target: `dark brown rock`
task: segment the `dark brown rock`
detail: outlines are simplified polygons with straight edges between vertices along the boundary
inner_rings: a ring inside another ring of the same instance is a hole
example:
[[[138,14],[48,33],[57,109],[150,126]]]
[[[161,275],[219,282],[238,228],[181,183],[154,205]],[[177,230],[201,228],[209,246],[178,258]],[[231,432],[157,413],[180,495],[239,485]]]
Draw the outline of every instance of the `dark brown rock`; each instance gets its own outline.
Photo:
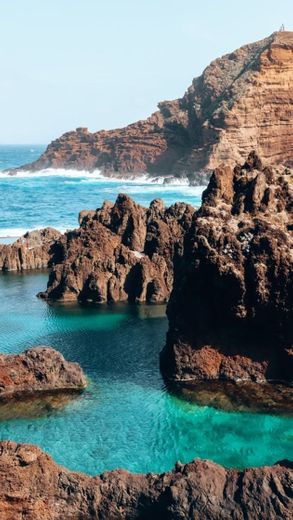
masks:
[[[40,296],[55,300],[72,301],[76,300],[98,302],[128,301],[135,302],[163,302],[168,300],[172,287],[174,266],[182,256],[184,232],[189,229],[194,211],[193,207],[179,202],[167,209],[161,200],[152,201],[149,209],[143,208],[126,195],[120,194],[114,204],[105,202],[101,208],[95,211],[84,211],[80,213],[80,228],[65,234],[59,241],[61,262],[54,266],[50,274],[47,291]]]
[[[172,520],[187,519],[210,520],[269,520],[291,520],[293,511],[292,490],[292,466],[288,461],[269,467],[254,468],[241,471],[226,469],[209,461],[199,460],[183,465],[178,463],[171,472],[160,474],[135,475],[122,470],[108,472],[96,477],[70,472],[56,465],[50,457],[34,446],[17,444],[12,442],[0,442],[0,516],[1,520],[79,520],[148,520]]]
[[[167,343],[161,358],[163,372],[170,378],[183,381],[194,380],[222,380],[262,382],[276,380],[289,381],[293,380],[292,353],[292,311],[293,291],[292,258],[292,175],[289,170],[280,171],[262,167],[255,153],[251,153],[243,168],[237,166],[234,171],[229,167],[221,166],[216,169],[203,196],[202,206],[196,214],[190,230],[185,237],[184,253],[180,269],[176,271],[172,296],[168,306],[169,328]]]
[[[59,250],[56,242],[61,236],[60,232],[52,228],[43,228],[45,229],[28,232],[12,244],[6,245],[0,244],[0,271],[19,271],[33,269],[40,269],[49,267],[59,260]]]
[[[79,391],[84,389],[87,385],[85,377],[82,370],[78,364],[66,361],[60,353],[49,347],[35,347],[16,355],[8,355],[0,354],[0,400],[3,401],[13,398],[21,398],[43,394],[68,391]]]
[[[201,76],[194,79],[182,98],[158,103],[159,110],[146,119],[120,129],[90,133],[85,127],[66,133],[51,143],[43,155],[36,162],[23,166],[25,170],[37,170],[50,167],[94,170],[98,168],[109,174],[117,173],[134,174],[144,172],[155,174],[189,175],[192,182],[203,184],[204,175],[197,173],[206,170],[213,170],[221,161],[232,166],[237,161],[241,164],[253,147],[267,164],[292,164],[293,130],[293,57],[293,32],[274,32],[267,38],[245,46],[212,62],[204,71]]]

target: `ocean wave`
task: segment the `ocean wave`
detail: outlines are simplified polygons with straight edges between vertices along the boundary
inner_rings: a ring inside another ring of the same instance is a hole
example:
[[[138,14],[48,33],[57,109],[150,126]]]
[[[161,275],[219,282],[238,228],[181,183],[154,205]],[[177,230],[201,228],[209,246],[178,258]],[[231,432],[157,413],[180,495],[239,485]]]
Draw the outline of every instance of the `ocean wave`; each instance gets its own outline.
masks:
[[[95,183],[100,182],[112,183],[116,185],[119,184],[151,185],[153,186],[158,185],[163,186],[165,190],[171,189],[176,186],[189,186],[189,182],[187,178],[164,177],[162,176],[153,177],[147,174],[110,177],[102,174],[100,170],[97,169],[91,172],[84,170],[69,169],[57,168],[59,169],[49,168],[37,171],[26,170],[20,171],[14,171],[13,174],[8,171],[0,171],[0,178],[9,179],[26,178],[30,179],[52,177],[59,177],[71,179],[72,181],[76,180],[80,180],[80,182],[91,182]]]
[[[45,169],[41,170],[35,172],[30,170],[16,171],[12,173],[8,171],[0,171],[0,178],[28,178],[51,177],[57,177],[80,178],[102,178],[100,171],[96,170],[92,172],[90,172],[83,170],[58,169],[50,168]]]

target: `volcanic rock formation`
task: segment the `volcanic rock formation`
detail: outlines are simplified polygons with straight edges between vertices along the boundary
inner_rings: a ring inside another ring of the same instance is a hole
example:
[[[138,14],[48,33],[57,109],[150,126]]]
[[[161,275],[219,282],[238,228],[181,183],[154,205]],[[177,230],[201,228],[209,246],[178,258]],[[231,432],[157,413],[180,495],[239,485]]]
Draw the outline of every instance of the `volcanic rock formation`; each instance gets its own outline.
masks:
[[[56,245],[56,240],[61,236],[60,232],[52,228],[43,228],[45,229],[28,232],[22,237],[17,240],[12,244],[6,245],[0,244],[0,271],[19,271],[31,269],[38,269],[50,267],[52,265],[58,260],[58,245]]]
[[[228,470],[209,461],[197,460],[185,465],[177,464],[173,471],[159,475],[155,474],[137,475],[121,470],[104,473],[100,476],[92,477],[68,471],[55,464],[51,458],[36,447],[8,442],[0,442],[0,520],[66,520],[148,520],[174,520],[191,518],[205,520],[227,520],[232,518],[236,520],[288,520],[292,518],[293,503],[292,496],[293,474],[292,467],[288,461],[269,467],[253,468],[242,471]]]
[[[159,110],[143,121],[139,121],[121,129],[91,133],[85,127],[66,133],[51,143],[43,155],[37,161],[21,168],[27,170],[37,170],[50,167],[93,170],[97,168],[109,173],[118,172],[147,172],[154,174],[190,175],[203,170],[212,170],[221,162],[231,165],[237,161],[241,164],[251,149],[256,149],[266,162],[272,165],[280,163],[292,166],[293,148],[293,32],[277,32],[265,39],[245,46],[212,62],[199,77],[195,78],[182,98],[158,103]],[[197,174],[195,181],[202,184]]]
[[[161,362],[163,371],[169,378],[182,381],[223,379],[235,381],[246,380],[261,382],[268,380],[291,381],[293,377],[292,325],[293,321],[292,232],[292,173],[288,170],[279,171],[262,165],[255,153],[251,153],[243,167],[236,166],[233,171],[229,166],[221,166],[215,170],[208,187],[203,194],[202,208],[195,214],[193,224],[185,236],[184,253],[180,268],[175,272],[174,287],[168,307],[169,328],[166,346],[162,353]]]
[[[0,401],[5,401],[12,398],[23,398],[52,392],[77,391],[83,390],[87,385],[85,377],[82,370],[78,364],[66,361],[60,353],[49,347],[36,347],[16,355],[8,355],[0,354]]]
[[[115,203],[105,202],[101,208],[95,211],[84,211],[80,213],[80,228],[66,233],[58,242],[58,249],[60,253],[60,263],[54,265],[50,274],[47,291],[40,295],[46,298],[67,301],[75,301],[112,302],[117,301],[146,302],[163,302],[168,300],[172,287],[174,266],[182,256],[184,233],[189,229],[194,211],[192,207],[184,203],[177,203],[166,209],[162,201],[158,199],[153,201],[147,210],[125,195],[120,194]]]

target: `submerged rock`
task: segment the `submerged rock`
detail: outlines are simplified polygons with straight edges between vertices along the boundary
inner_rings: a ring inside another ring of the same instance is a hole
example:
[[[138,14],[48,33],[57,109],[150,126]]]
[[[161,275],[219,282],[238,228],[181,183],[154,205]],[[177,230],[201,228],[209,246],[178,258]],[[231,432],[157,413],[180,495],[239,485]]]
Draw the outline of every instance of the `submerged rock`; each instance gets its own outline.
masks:
[[[138,475],[119,470],[105,473],[96,477],[89,477],[83,474],[70,472],[59,466],[47,455],[35,446],[17,444],[13,442],[0,442],[0,520],[20,520],[24,518],[28,520],[114,520],[118,519],[133,520],[176,520],[180,519],[223,520],[229,519],[246,520],[291,519],[293,504],[292,496],[293,476],[292,465],[287,461],[268,467],[253,468],[240,471],[226,469],[209,461],[197,460],[185,465],[178,463],[172,471],[160,475],[156,474]]]
[[[15,355],[8,355],[0,354],[0,401],[4,402],[10,399],[19,399],[38,396],[42,394],[69,391],[82,391],[87,385],[86,379],[82,370],[78,364],[66,361],[61,353],[49,347],[44,347],[40,346],[25,351],[25,352]]]
[[[55,229],[49,227],[41,230],[37,230],[28,232],[17,240],[12,244],[6,245],[0,244],[0,271],[20,271],[34,269],[40,269],[49,267],[59,260],[59,251],[56,242],[60,237],[61,233]]]
[[[182,383],[169,384],[168,390],[178,397],[201,406],[209,406],[214,408],[232,412],[264,413],[291,416],[293,415],[293,387],[289,385],[265,383],[260,384],[251,381],[237,382],[218,380],[211,380],[209,381],[196,381],[182,384]]]
[[[94,211],[84,211],[80,213],[80,228],[66,233],[58,242],[61,253],[61,262],[53,266],[46,291],[39,296],[54,300],[73,301],[110,302],[120,301],[141,302],[163,302],[168,300],[172,288],[174,267],[182,256],[184,234],[190,227],[194,210],[189,204],[177,203],[167,209],[161,200],[154,200],[147,209],[134,202],[129,196],[120,194],[115,203],[105,202],[101,208]]]
[[[289,170],[264,167],[255,153],[251,153],[243,167],[237,166],[233,170],[228,166],[221,166],[216,169],[203,196],[202,206],[195,216],[192,226],[185,236],[184,253],[180,267],[175,273],[174,287],[168,307],[169,328],[166,346],[162,352],[161,365],[165,375],[178,381],[209,380],[253,381],[262,382],[268,380],[291,381],[293,376],[292,325],[293,321],[292,232],[292,174]]]

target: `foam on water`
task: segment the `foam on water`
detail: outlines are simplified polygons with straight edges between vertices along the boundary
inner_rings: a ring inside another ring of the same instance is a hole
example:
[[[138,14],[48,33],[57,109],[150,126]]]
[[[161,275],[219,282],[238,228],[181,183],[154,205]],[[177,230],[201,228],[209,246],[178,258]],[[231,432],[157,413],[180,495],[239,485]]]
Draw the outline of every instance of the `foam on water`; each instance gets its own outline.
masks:
[[[60,170],[48,169],[38,172],[20,172],[16,175],[10,175],[4,171],[0,172],[0,194],[1,198],[0,229],[0,241],[13,237],[17,238],[26,231],[51,226],[63,232],[78,226],[78,213],[83,209],[94,209],[101,206],[104,200],[108,199],[114,202],[119,192],[131,195],[139,203],[147,207],[154,198],[162,198],[167,206],[179,201],[185,201],[194,206],[199,206],[204,186],[193,187],[186,185],[186,179],[176,179],[176,184],[163,184],[163,178],[152,179],[146,175],[130,179],[105,177],[97,170],[93,172],[59,169]],[[37,147],[0,147],[0,158],[4,159],[2,167],[10,168],[31,161],[39,155]],[[35,150],[34,154],[30,150]]]

